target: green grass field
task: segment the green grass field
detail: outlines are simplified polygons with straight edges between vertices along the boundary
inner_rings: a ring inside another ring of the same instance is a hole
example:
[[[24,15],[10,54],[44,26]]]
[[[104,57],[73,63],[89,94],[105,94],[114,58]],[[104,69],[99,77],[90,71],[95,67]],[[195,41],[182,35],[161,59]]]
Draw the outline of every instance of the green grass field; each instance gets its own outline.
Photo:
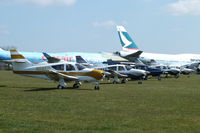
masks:
[[[72,83],[66,89],[60,90],[56,89],[57,83],[47,81],[38,79],[22,77],[15,75],[9,71],[0,71],[0,133],[7,133],[37,132],[48,133],[98,133],[102,132],[109,133],[173,133],[200,133],[200,75],[193,75],[189,78],[186,76],[182,76],[178,79],[171,78],[160,81],[156,79],[151,79],[144,81],[142,85],[138,85],[136,81],[131,81],[124,84],[113,85],[105,82],[100,85],[100,91],[93,90],[94,86],[95,85],[85,84],[79,89],[71,89]]]

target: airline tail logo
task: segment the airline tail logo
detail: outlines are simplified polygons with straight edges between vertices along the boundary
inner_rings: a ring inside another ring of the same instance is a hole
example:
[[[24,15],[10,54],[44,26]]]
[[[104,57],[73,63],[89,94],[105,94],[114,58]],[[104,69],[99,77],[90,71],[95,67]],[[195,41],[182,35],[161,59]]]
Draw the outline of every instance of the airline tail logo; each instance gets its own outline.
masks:
[[[123,50],[128,50],[126,49],[131,50],[139,50],[137,46],[131,38],[124,27],[122,26],[117,26],[117,29],[121,44],[123,48]]]

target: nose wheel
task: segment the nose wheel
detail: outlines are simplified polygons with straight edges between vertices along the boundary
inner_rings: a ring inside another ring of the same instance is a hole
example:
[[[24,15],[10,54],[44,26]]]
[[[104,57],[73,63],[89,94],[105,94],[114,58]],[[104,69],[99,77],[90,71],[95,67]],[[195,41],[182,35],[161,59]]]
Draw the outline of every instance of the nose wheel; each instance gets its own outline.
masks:
[[[142,79],[141,77],[138,81],[138,84],[142,84]]]
[[[158,77],[158,80],[161,80],[162,76],[161,73]]]
[[[99,83],[97,83],[94,88],[94,90],[100,90]]]

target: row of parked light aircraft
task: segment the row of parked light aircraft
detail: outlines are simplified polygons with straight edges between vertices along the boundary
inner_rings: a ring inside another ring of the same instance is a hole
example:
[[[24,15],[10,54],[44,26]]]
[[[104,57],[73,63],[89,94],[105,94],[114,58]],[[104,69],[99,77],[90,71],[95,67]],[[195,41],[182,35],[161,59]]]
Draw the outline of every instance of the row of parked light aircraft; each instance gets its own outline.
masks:
[[[122,78],[122,83],[126,83],[126,78],[138,79],[138,83],[141,83],[142,79],[146,78],[146,80],[149,75],[153,76],[157,76],[160,81],[162,73],[173,75],[177,78],[180,73],[187,74],[191,73],[194,69],[198,69],[200,61],[200,55],[196,54],[177,54],[175,55],[163,54],[145,53],[139,49],[123,26],[117,26],[118,35],[122,46],[122,50],[117,52],[111,53],[104,53],[106,52],[98,53],[69,52],[57,53],[51,53],[27,52],[23,52],[19,53],[18,51],[14,49],[10,51],[0,50],[0,60],[8,63],[12,63],[13,67],[13,73],[20,74],[26,76],[36,77],[51,80],[58,81],[58,88],[64,88],[67,82],[71,81],[75,81],[74,88],[81,86],[81,81],[83,81],[95,84],[95,89],[98,90],[99,88],[99,84],[98,80],[106,77],[109,78],[114,78],[113,83],[118,83],[120,78]]]

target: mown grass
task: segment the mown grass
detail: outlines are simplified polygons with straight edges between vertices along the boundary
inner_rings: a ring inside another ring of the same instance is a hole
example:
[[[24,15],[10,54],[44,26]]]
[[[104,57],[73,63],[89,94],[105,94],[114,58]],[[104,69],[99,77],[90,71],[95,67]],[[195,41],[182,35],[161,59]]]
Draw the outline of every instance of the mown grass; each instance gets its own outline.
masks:
[[[189,78],[186,76],[182,76],[178,79],[171,78],[158,81],[155,79],[151,79],[144,81],[142,85],[138,85],[136,81],[131,81],[126,84],[120,84],[116,85],[104,83],[100,85],[100,91],[93,90],[94,85],[84,84],[80,89],[71,89],[72,83],[66,89],[60,90],[56,89],[57,83],[50,82],[43,80],[31,78],[21,77],[8,71],[0,71],[0,132],[5,133],[39,132],[64,133],[98,133],[102,132],[109,133],[127,133],[131,132],[142,133],[200,133],[200,88],[199,83],[200,79],[200,75],[193,75]]]

